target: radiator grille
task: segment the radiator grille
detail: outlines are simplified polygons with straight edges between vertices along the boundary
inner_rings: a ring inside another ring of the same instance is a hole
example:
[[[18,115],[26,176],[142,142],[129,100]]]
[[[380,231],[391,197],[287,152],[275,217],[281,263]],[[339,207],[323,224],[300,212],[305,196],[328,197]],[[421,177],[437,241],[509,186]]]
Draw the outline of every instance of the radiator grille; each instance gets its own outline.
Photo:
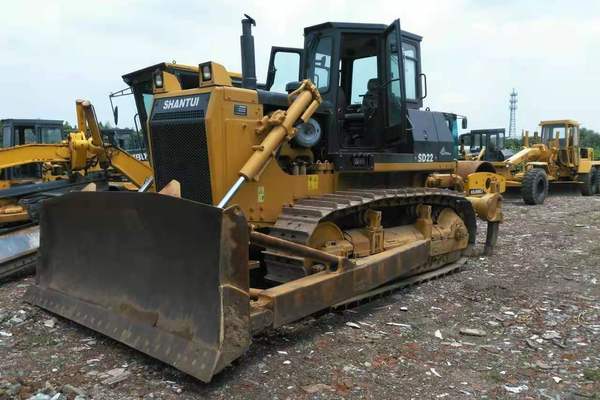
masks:
[[[211,185],[206,134],[204,119],[198,117],[190,119],[188,115],[175,116],[171,114],[168,120],[161,114],[153,116],[150,132],[152,148],[152,158],[156,183],[159,190],[173,179],[179,181],[181,185],[182,197],[188,199],[207,204],[212,204]]]
[[[175,112],[160,114],[154,114],[153,121],[177,120],[184,119],[203,119],[205,115],[204,114],[204,110],[194,110],[190,111],[183,111]]]

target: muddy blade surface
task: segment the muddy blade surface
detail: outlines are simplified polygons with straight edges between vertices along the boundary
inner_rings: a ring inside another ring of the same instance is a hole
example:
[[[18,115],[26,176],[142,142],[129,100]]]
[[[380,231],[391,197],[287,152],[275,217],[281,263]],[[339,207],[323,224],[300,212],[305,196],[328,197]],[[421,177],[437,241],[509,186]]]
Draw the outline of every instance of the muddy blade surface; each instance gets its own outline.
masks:
[[[250,344],[248,281],[248,240],[247,225],[243,215],[234,208],[224,210],[186,200],[151,193],[95,192],[81,192],[46,201],[42,209],[40,223],[40,247],[35,286],[26,294],[29,302],[102,333],[169,364],[205,382],[244,352]]]

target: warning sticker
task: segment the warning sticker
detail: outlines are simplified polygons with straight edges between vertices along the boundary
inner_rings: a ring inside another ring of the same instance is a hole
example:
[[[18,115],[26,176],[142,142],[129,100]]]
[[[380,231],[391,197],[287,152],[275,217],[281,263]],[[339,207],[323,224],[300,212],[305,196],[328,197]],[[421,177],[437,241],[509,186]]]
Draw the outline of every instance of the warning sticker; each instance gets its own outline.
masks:
[[[319,184],[319,176],[317,175],[308,175],[308,189],[309,191],[313,191],[318,190]]]
[[[264,186],[258,186],[257,191],[257,199],[258,203],[264,203],[265,197],[265,191]]]

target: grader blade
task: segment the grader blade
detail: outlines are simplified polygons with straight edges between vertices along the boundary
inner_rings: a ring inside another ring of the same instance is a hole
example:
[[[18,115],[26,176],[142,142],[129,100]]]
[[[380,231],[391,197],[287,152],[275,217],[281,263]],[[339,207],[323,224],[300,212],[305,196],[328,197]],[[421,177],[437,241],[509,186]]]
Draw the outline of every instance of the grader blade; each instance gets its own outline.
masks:
[[[235,206],[225,210],[183,199],[152,193],[133,193],[121,192],[87,193],[70,193],[43,203],[40,222],[40,246],[36,282],[27,295],[30,302],[126,344],[206,382],[245,351],[250,344],[250,323],[248,270],[248,226],[242,213]]]

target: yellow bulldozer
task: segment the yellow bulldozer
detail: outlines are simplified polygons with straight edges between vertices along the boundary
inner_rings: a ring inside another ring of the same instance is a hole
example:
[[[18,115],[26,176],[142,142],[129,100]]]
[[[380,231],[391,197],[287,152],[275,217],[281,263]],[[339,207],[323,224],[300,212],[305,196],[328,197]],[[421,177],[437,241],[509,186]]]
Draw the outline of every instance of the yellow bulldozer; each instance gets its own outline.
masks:
[[[28,301],[111,337],[206,382],[246,351],[253,335],[342,303],[358,301],[411,276],[414,281],[444,274],[458,267],[457,261],[474,248],[476,237],[476,214],[488,221],[488,232],[496,232],[501,217],[499,193],[486,193],[478,198],[444,188],[425,186],[432,174],[455,176],[454,143],[446,114],[422,109],[426,81],[421,71],[421,37],[401,30],[399,19],[389,25],[329,22],[305,28],[304,49],[273,48],[266,84],[257,84],[254,63],[254,42],[250,30],[255,21],[247,16],[242,22],[242,76],[237,83],[220,63],[201,62],[195,81],[184,81],[164,68],[154,72],[153,102],[149,103],[146,131],[156,192],[73,192],[43,203],[40,220],[41,244],[35,285],[27,293]],[[493,245],[494,235],[488,235],[488,245]]]
[[[564,183],[571,184],[578,184],[583,195],[588,196],[598,193],[600,185],[600,161],[595,161],[593,148],[588,148],[580,146],[579,122],[567,119],[565,120],[549,120],[540,122],[541,135],[536,134],[530,139],[528,134],[524,134],[523,141],[523,148],[499,165],[495,165],[496,172],[506,178],[506,187],[514,187],[521,188],[521,194],[526,205],[542,204],[547,196],[549,183],[556,184]]]

